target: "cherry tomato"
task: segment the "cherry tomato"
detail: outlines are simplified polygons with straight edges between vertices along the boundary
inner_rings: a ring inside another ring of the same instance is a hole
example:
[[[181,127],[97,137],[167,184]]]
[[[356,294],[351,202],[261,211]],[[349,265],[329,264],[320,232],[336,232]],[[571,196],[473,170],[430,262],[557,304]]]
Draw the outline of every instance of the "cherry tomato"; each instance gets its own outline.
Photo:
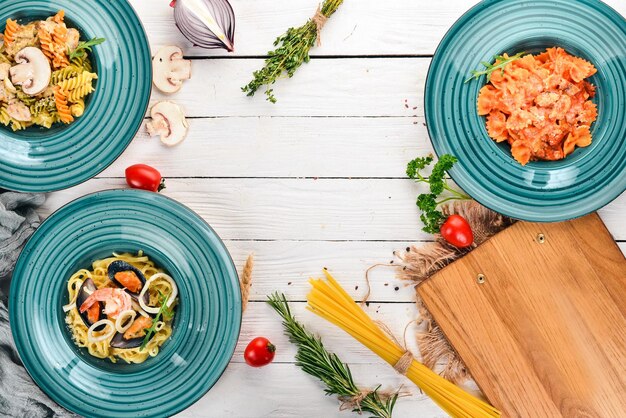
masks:
[[[464,248],[469,246],[473,243],[474,239],[473,233],[469,224],[466,219],[459,215],[454,214],[449,216],[440,229],[440,233],[445,240],[451,244],[459,248]]]
[[[166,187],[164,181],[159,171],[152,167],[144,164],[137,164],[127,168],[125,172],[127,184],[132,188],[146,190],[154,192],[159,192]]]
[[[250,342],[246,348],[244,354],[244,358],[247,364],[253,367],[261,367],[271,363],[275,355],[276,347],[267,339],[263,337],[257,337]]]

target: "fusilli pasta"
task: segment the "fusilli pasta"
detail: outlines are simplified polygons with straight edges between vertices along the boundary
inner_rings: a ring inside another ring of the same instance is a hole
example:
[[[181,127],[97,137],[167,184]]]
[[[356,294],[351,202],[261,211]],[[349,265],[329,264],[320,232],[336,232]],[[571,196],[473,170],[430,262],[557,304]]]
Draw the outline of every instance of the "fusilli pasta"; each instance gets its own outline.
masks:
[[[57,122],[68,124],[85,113],[85,97],[95,91],[93,83],[98,77],[94,70],[85,46],[80,44],[80,34],[78,30],[67,27],[64,21],[65,14],[62,9],[55,15],[43,20],[21,24],[12,18],[7,20],[4,34],[0,33],[0,64],[2,71],[16,64],[14,56],[25,47],[34,47],[40,49],[49,61],[52,71],[48,87],[36,95],[28,95],[17,83],[14,87],[9,77],[0,86],[0,124],[15,130],[21,130],[33,125],[49,128]],[[77,55],[72,52],[81,50]]]

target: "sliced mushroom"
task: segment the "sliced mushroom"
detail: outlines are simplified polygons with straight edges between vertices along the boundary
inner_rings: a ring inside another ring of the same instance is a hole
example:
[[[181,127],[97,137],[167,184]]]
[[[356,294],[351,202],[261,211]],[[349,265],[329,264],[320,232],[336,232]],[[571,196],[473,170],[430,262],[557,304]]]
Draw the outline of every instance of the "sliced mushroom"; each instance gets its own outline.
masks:
[[[14,100],[9,103],[6,109],[7,114],[13,118],[18,121],[25,122],[31,122],[32,116],[29,107],[25,105],[25,104],[18,100]]]
[[[14,85],[21,85],[23,92],[31,96],[41,93],[49,84],[51,77],[51,68],[48,60],[39,48],[31,47],[26,47],[17,53],[14,59],[18,65],[11,68],[10,71],[11,80]]]
[[[178,46],[165,46],[159,50],[153,59],[153,81],[156,87],[163,92],[169,94],[174,93],[180,90],[182,85],[183,81],[191,78],[191,61],[183,59],[183,52]]]
[[[74,28],[70,28],[67,33],[66,40],[66,44],[69,50],[72,51],[76,49],[79,43],[80,38],[80,34],[78,30]]]
[[[146,127],[150,136],[160,136],[161,141],[168,146],[173,146],[183,141],[187,133],[188,125],[182,110],[177,104],[170,101],[162,101],[157,103],[152,107],[151,112],[152,121],[147,123]]]

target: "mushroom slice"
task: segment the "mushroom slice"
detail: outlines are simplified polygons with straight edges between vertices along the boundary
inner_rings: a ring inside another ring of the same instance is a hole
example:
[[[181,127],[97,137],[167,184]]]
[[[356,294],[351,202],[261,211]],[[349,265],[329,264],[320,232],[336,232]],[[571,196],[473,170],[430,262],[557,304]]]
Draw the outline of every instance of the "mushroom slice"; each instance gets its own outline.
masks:
[[[178,46],[165,46],[159,50],[153,59],[153,80],[156,87],[163,92],[169,94],[174,93],[180,90],[182,85],[183,81],[191,78],[191,61],[183,59],[183,52]]]
[[[8,105],[6,109],[7,114],[11,117],[18,121],[25,122],[30,122],[32,118],[32,115],[28,106],[21,102],[17,100],[12,100]]]
[[[35,47],[26,47],[17,53],[14,58],[18,65],[11,68],[10,71],[11,80],[14,85],[21,85],[23,92],[31,96],[34,96],[42,92],[49,84],[51,77],[51,68],[48,60],[40,49]]]
[[[188,125],[182,110],[176,103],[169,101],[162,101],[157,103],[152,107],[151,112],[152,121],[147,123],[146,127],[150,136],[155,136],[159,135],[162,142],[168,146],[173,146],[183,141],[187,133]]]

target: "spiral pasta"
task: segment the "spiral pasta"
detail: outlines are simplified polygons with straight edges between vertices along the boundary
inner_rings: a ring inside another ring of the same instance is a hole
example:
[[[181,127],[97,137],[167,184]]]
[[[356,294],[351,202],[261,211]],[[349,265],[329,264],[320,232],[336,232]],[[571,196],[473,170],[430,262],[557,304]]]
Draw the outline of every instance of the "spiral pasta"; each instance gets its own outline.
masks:
[[[46,111],[44,111],[36,114],[33,118],[33,123],[46,128],[51,128],[52,126],[56,121],[56,120],[55,116]]]
[[[58,86],[66,92],[71,92],[71,91],[88,85],[91,86],[92,80],[97,79],[97,74],[84,71],[83,72],[74,77],[58,82]]]
[[[85,107],[84,100],[80,99],[75,102],[75,103],[71,104],[70,108],[71,114],[75,117],[79,117],[83,115],[84,113]]]
[[[88,57],[88,53],[85,53],[84,56],[80,57],[77,56],[71,59],[71,65],[80,70],[91,72],[93,71],[91,62]]]
[[[4,34],[0,34],[0,62],[3,72],[8,66],[12,67],[17,64],[14,58],[17,53],[28,46],[40,49],[49,61],[52,73],[48,87],[36,95],[26,94],[19,85],[11,86],[11,79],[7,77],[8,84],[0,87],[0,124],[15,130],[20,130],[35,125],[45,128],[51,128],[54,123],[68,124],[85,114],[86,97],[95,91],[94,84],[98,77],[95,72],[85,46],[81,44],[79,30],[66,26],[64,10],[60,11],[47,19],[21,24],[12,18],[7,20]],[[25,115],[16,121],[11,115],[18,115],[20,111]],[[30,112],[30,117],[24,108],[25,106]]]
[[[74,103],[92,93],[94,90],[93,86],[90,84],[87,84],[80,86],[75,89],[71,90],[68,94],[67,97],[69,101]]]
[[[20,26],[17,22],[17,21],[11,19],[7,19],[6,24],[6,26],[4,34],[4,42],[8,44],[13,43],[15,40],[17,32],[20,30]]]
[[[73,77],[78,76],[82,71],[74,65],[70,65],[66,67],[56,71],[52,72],[51,80],[51,84],[54,85],[58,84],[63,81]]]
[[[54,90],[54,96],[57,112],[59,116],[60,121],[66,124],[71,123],[74,119],[71,113],[70,109],[68,105],[68,97],[66,93],[60,86],[56,86]]]

